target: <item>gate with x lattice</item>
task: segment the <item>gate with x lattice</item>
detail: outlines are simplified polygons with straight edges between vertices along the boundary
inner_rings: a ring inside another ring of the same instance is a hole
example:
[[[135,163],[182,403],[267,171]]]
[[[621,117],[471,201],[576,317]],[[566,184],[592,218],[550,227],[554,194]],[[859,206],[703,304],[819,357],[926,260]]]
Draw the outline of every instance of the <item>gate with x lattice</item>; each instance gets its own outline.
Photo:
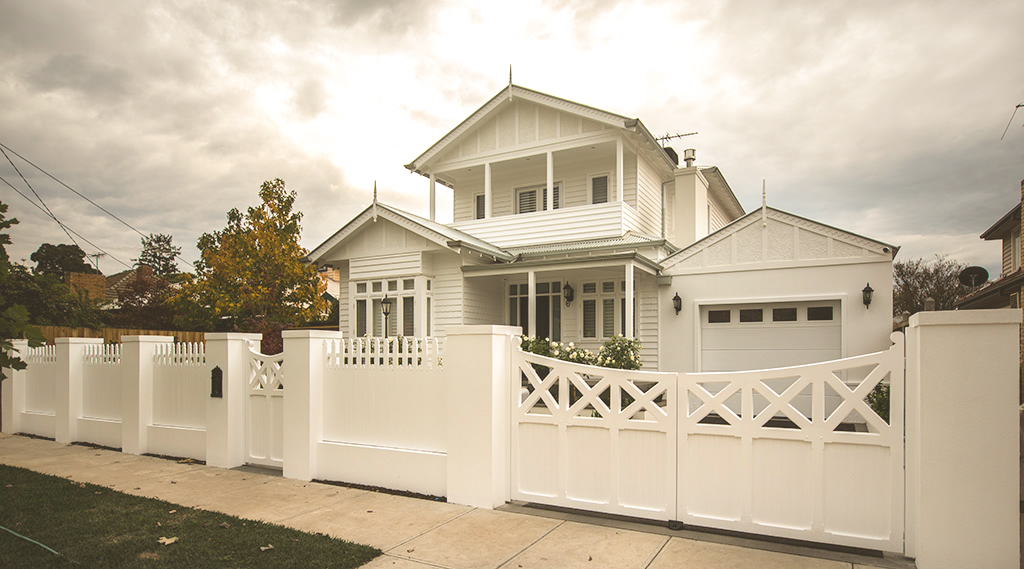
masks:
[[[250,347],[250,366],[246,391],[246,463],[279,468],[283,468],[283,433],[284,389],[282,369],[284,354],[267,356]]]

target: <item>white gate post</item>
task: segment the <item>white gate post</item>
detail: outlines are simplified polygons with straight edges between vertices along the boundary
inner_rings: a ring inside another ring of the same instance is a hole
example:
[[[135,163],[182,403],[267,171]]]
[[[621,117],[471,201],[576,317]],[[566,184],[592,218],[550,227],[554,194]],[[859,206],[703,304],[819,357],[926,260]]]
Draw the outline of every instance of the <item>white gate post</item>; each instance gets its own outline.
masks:
[[[323,343],[326,339],[340,339],[343,335],[338,331],[315,330],[287,330],[282,332],[284,347],[284,360],[282,365],[284,392],[284,424],[283,475],[288,478],[310,480],[317,475],[317,446],[323,438],[323,385],[326,354]]]
[[[148,452],[148,427],[152,424],[153,408],[153,378],[155,345],[163,343],[173,343],[174,336],[122,336],[122,365],[122,451],[131,454],[143,454]]]
[[[206,461],[208,465],[223,468],[232,468],[245,464],[246,410],[247,389],[250,370],[250,341],[259,345],[263,334],[233,333],[205,333],[206,366],[210,373],[210,384],[211,394],[207,401],[206,418]],[[221,370],[221,397],[212,397],[214,367]]]
[[[78,440],[78,421],[82,412],[82,397],[83,363],[85,346],[89,344],[103,344],[103,338],[55,338],[57,367],[54,382],[55,440],[66,444]]]
[[[505,503],[509,499],[510,405],[510,385],[512,338],[521,333],[521,327],[477,325],[447,326],[444,361],[447,391],[447,498],[449,502],[490,509]]]
[[[5,372],[7,376],[0,384],[0,403],[2,403],[2,425],[0,425],[0,432],[11,434],[21,432],[21,415],[25,409],[25,385],[28,369],[17,371],[6,367]],[[28,351],[28,341],[23,339],[12,340],[13,347],[12,352],[17,353],[23,362],[27,357]]]
[[[908,330],[906,400],[907,512],[906,555],[916,558],[919,569],[957,567],[1019,568],[1019,434],[1018,415],[1020,310],[962,310],[918,313],[911,317]]]

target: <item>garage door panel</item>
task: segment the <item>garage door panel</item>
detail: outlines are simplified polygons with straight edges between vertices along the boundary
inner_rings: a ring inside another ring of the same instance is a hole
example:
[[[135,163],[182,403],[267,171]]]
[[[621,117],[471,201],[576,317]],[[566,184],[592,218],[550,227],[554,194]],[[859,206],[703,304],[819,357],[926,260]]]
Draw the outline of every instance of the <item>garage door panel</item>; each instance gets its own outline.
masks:
[[[834,349],[840,345],[841,331],[838,326],[819,326],[797,327],[796,326],[747,328],[737,327],[708,327],[703,332],[703,345],[706,349],[719,350],[746,350],[753,349],[776,350],[799,349],[822,350]]]
[[[743,370],[748,369],[762,369],[793,366],[842,358],[839,350],[806,350],[794,349],[792,350],[716,350],[703,352],[702,370],[706,372]]]

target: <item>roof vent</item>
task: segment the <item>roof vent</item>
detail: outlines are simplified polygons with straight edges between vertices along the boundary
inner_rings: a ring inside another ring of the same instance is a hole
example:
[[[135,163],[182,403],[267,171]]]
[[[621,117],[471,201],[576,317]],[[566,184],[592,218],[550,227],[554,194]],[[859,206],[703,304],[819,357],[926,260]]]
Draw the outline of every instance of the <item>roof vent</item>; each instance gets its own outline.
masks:
[[[691,148],[684,150],[684,160],[686,164],[686,167],[692,167],[695,160],[696,150]]]

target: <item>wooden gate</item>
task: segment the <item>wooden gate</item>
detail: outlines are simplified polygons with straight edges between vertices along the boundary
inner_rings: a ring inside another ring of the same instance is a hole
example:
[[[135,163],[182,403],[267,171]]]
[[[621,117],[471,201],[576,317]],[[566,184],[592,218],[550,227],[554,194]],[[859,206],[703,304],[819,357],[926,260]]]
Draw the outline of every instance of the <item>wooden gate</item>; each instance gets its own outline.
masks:
[[[841,360],[773,370],[691,374],[632,372],[574,364],[513,350],[511,424],[511,499],[594,511],[681,522],[691,525],[896,552],[904,552],[904,340],[897,332],[890,350]],[[889,417],[880,417],[866,400],[877,384],[889,385]]]
[[[260,353],[250,346],[250,368],[247,386],[246,415],[246,463],[279,468],[283,468],[283,417],[284,389],[282,369],[284,354],[269,356]]]

